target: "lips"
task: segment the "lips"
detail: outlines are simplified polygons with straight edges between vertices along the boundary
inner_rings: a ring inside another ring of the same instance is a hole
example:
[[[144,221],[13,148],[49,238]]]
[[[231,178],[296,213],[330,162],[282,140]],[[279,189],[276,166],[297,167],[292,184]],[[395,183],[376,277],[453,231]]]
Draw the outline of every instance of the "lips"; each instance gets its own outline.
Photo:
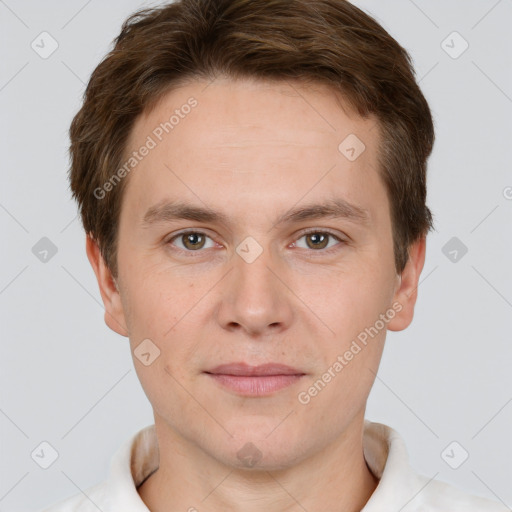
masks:
[[[256,366],[252,366],[245,363],[231,363],[218,366],[211,370],[204,372],[207,373],[217,375],[226,375],[251,377],[266,376],[289,375],[304,375],[305,373],[297,369],[282,364],[274,363],[270,363]]]
[[[271,395],[297,383],[306,373],[286,365],[274,363],[270,363],[256,366],[252,366],[245,363],[231,363],[218,366],[204,373],[224,389],[236,394],[248,397],[261,397]]]

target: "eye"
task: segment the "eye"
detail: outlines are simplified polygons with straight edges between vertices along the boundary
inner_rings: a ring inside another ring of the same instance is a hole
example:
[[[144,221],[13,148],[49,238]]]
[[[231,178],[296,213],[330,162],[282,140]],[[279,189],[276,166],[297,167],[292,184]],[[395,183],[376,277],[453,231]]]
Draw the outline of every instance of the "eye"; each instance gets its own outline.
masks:
[[[328,231],[312,230],[302,234],[291,246],[308,249],[318,252],[330,252],[332,248],[344,243],[344,240]],[[201,249],[206,249],[215,247],[215,242],[206,233],[195,230],[189,230],[177,234],[171,237],[166,243],[173,246],[182,251],[189,252],[200,252]],[[306,239],[306,245],[299,245],[302,239]],[[207,240],[211,240],[209,246]],[[335,241],[339,243],[330,243]]]
[[[335,243],[329,246],[329,241],[337,241],[343,243],[343,240],[339,237],[327,231],[315,231],[310,231],[302,235],[293,245],[300,248],[299,242],[303,237],[306,241],[306,247],[301,247],[301,248],[312,249],[317,251],[329,248],[329,249],[338,244]]]
[[[189,252],[197,251],[204,248],[209,248],[213,247],[214,243],[212,239],[204,233],[199,231],[189,231],[185,232],[182,232],[176,235],[169,239],[167,243],[174,245],[174,241],[181,243],[183,245],[177,245],[178,248]],[[206,239],[210,239],[212,243],[209,247],[206,246]]]

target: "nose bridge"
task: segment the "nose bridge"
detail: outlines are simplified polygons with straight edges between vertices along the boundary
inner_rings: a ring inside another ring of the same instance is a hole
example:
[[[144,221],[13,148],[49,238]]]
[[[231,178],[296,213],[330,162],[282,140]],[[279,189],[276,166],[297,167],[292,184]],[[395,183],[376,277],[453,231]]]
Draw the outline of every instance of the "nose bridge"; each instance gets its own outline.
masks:
[[[229,273],[220,309],[219,320],[225,328],[232,328],[236,325],[252,333],[263,332],[271,326],[283,328],[289,324],[291,317],[291,308],[290,299],[285,287],[276,276],[278,265],[269,248],[252,237],[246,237],[237,247],[232,259],[233,270]]]
[[[272,285],[269,278],[274,276],[268,267],[272,268],[272,255],[268,247],[264,248],[252,238],[239,244],[236,250],[236,254],[233,259],[234,263],[234,267],[233,278],[236,282],[236,291],[243,293],[244,296],[248,295],[252,295],[256,296],[262,294],[272,294]]]

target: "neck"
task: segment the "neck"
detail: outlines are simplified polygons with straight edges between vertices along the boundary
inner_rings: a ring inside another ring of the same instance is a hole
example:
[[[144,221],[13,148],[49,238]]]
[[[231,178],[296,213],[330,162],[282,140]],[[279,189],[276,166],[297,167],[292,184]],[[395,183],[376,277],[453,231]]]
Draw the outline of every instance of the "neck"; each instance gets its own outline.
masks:
[[[363,453],[362,439],[364,416],[362,415],[353,421],[334,443],[296,465],[275,471],[247,469],[241,470],[227,466],[191,446],[162,422],[155,421],[159,446],[160,460],[159,468],[138,488],[139,495],[151,512],[188,511],[229,512],[305,512],[329,511],[357,512],[362,509],[376,488],[378,481],[368,468]]]

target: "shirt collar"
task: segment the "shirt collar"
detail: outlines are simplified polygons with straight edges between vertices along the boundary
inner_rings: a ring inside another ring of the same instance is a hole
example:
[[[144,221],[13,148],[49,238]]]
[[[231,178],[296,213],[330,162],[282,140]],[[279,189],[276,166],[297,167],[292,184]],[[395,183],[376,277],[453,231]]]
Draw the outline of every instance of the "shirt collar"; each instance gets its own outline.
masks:
[[[159,451],[156,433],[154,424],[145,427],[124,443],[113,456],[110,467],[110,471],[107,484],[109,502],[108,509],[114,511],[122,510],[126,512],[148,512],[149,510],[138,494],[137,487],[154,471],[158,468],[159,460]]]
[[[364,456],[368,466],[372,472],[379,480],[378,486],[364,507],[361,512],[380,512],[384,509],[389,510],[401,510],[413,499],[415,495],[422,487],[423,483],[409,465],[409,459],[405,443],[399,434],[393,429],[383,424],[365,420],[363,442]]]

